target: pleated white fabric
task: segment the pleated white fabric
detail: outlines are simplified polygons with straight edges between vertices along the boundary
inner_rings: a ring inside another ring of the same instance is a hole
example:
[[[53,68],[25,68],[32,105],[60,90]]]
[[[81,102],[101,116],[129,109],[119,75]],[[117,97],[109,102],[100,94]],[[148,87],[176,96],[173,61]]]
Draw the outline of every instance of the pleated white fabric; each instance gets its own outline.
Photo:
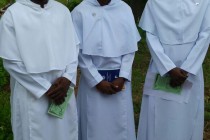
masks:
[[[210,0],[180,0],[171,1],[169,0],[149,0],[146,6],[139,24],[140,27],[147,32],[147,43],[152,57],[147,74],[144,87],[138,133],[138,140],[203,140],[204,111],[204,86],[202,65],[208,49],[210,41],[210,22],[209,18],[210,14]],[[182,85],[182,93],[188,96],[182,96],[164,92],[154,90],[153,88],[154,80],[157,73],[163,76],[169,71],[176,67],[178,67],[188,72],[189,72],[186,83],[192,83],[191,86]]]

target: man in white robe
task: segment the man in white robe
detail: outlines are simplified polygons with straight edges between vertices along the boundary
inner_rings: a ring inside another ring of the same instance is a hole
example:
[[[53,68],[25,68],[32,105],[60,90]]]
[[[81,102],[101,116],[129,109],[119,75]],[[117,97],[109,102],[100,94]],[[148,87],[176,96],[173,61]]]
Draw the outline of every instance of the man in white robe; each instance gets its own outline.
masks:
[[[141,18],[139,26],[146,31],[147,43],[152,57],[145,81],[140,117],[138,133],[138,140],[203,140],[204,110],[204,86],[202,65],[209,46],[210,40],[210,0],[149,0],[146,5],[145,9]],[[159,74],[163,77],[169,76],[171,80],[168,82],[173,89],[181,87],[181,90],[179,94],[172,91],[156,90],[154,86],[157,74]]]
[[[73,10],[72,15],[74,25],[81,43],[79,57],[79,66],[81,70],[81,77],[80,79],[77,99],[79,119],[79,140],[136,140],[134,122],[131,86],[131,72],[135,51],[137,51],[137,43],[140,39],[130,7],[121,0],[83,0],[82,3]]]
[[[78,60],[78,40],[73,25],[69,10],[61,4],[52,0],[47,1],[37,0],[19,0],[7,9],[0,21],[0,57],[3,58],[4,67],[9,72],[11,80],[11,114],[12,128],[14,136],[14,140],[78,140],[78,123],[75,96],[72,94],[65,113],[62,120],[48,114],[48,109],[51,103],[61,104],[64,100],[70,85],[75,85]]]

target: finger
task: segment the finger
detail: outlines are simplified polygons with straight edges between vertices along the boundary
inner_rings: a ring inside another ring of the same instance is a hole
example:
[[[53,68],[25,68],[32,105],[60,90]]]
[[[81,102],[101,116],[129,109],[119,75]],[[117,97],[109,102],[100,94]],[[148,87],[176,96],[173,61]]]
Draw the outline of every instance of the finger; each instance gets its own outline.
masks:
[[[182,84],[186,81],[187,77],[180,77],[182,78],[179,78],[176,80]]]
[[[175,80],[171,80],[170,83],[171,86],[175,88],[176,87],[181,85],[181,83],[179,81]]]
[[[181,71],[179,76],[186,79],[188,76],[184,73],[182,72]]]
[[[60,91],[61,89],[62,91],[62,87],[58,86],[54,87],[56,88],[52,88],[52,90],[48,90],[50,91],[46,94],[49,96],[51,96],[56,93]]]
[[[111,88],[113,87],[109,87],[107,93],[110,94],[115,94],[117,92],[113,89]]]
[[[174,82],[175,86],[176,87],[180,86],[184,83],[182,81],[176,81]]]
[[[58,86],[59,86],[61,82],[62,81],[58,79],[52,84],[57,87]]]
[[[176,84],[172,81],[170,81],[170,86],[172,87],[176,87]]]
[[[115,91],[116,92],[112,94],[114,94],[121,91],[123,89],[120,88],[116,89],[111,89]]]
[[[182,69],[181,70],[181,71],[184,75],[188,77],[188,74],[187,76],[188,72]]]
[[[187,72],[181,69],[180,68],[178,75],[179,73],[179,78],[182,78],[180,79],[185,80],[188,76],[187,77]]]
[[[54,100],[56,98],[59,96],[62,96],[60,95],[64,92],[60,91],[57,91],[59,92],[55,92],[49,96],[50,98]]]
[[[182,84],[184,80],[182,79],[176,78],[178,79],[174,79],[173,82],[177,85],[178,85]]]
[[[187,78],[186,76],[180,73],[175,77],[172,77],[172,80],[179,81],[183,83]]]
[[[52,100],[57,104],[60,104],[64,102],[65,101],[65,97],[62,97],[58,98]]]
[[[113,89],[118,89],[120,87],[118,85],[110,84]]]
[[[64,77],[60,77],[57,81],[56,83],[57,83],[64,87],[69,87],[69,86],[71,82],[71,81]]]
[[[97,90],[101,93],[106,94],[107,91],[102,88],[97,88]]]
[[[109,90],[108,87],[102,87],[100,88],[99,89],[100,93],[105,94],[109,94]]]
[[[65,100],[66,99],[61,99],[59,100],[54,100],[54,103],[57,105],[61,105]]]
[[[54,100],[56,100],[63,99],[64,97],[64,100],[67,94],[63,92],[61,93],[56,96],[55,96]]]

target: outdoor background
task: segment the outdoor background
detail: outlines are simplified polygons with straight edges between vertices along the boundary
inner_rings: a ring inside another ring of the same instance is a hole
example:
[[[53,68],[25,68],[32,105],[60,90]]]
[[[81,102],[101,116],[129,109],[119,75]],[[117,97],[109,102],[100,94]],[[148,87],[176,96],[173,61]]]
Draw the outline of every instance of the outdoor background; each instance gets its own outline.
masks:
[[[138,125],[140,107],[142,94],[142,90],[148,65],[149,64],[150,56],[149,52],[146,45],[145,38],[145,33],[141,30],[139,29],[140,32],[142,37],[143,38],[139,44],[139,49],[136,53],[135,62],[134,60],[133,69],[133,77],[132,81],[133,91],[133,95],[135,119],[136,129]],[[8,73],[4,70],[2,65],[2,61],[0,58],[0,140],[12,140],[12,133],[10,119],[10,103],[9,99],[10,95],[9,84],[9,77]],[[203,65],[205,82],[205,121],[204,140],[210,140],[210,72],[210,51],[208,51],[208,53]],[[146,2],[146,0],[125,0],[132,8],[133,12],[135,16],[136,22],[138,22]],[[72,0],[68,1],[64,0],[57,0],[64,4],[71,10],[81,1],[79,0]],[[14,1],[12,0],[0,0],[0,7],[1,11],[8,3],[12,3]]]

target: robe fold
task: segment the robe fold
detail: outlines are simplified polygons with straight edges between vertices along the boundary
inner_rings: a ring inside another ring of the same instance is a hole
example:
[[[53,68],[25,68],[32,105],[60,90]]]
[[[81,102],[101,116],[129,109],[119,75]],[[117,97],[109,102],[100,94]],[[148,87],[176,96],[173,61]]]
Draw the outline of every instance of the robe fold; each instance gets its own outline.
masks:
[[[184,1],[149,0],[142,15],[139,26],[146,31],[147,43],[149,49],[152,57],[147,74],[144,86],[138,132],[138,140],[203,140],[204,115],[204,86],[202,65],[210,43],[210,22],[209,18],[210,14],[210,0],[199,1],[199,0],[194,1],[182,0]],[[188,72],[188,79],[184,82],[190,84],[183,84],[182,88],[181,95],[176,95],[171,93],[153,89],[156,73],[165,76],[172,68],[178,67]]]
[[[136,140],[135,132],[131,86],[131,73],[135,52],[137,49],[137,43],[140,39],[139,33],[138,33],[131,10],[122,0],[112,0],[107,6],[100,6],[97,0],[85,0],[73,10],[72,15],[74,25],[81,43],[79,57],[79,66],[81,70],[81,76],[79,84],[77,100],[79,120],[79,140]],[[95,86],[104,79],[98,71],[101,70],[115,70],[119,68],[119,76],[127,79],[125,83],[125,89],[113,95],[106,95],[99,92]]]
[[[71,81],[71,86],[76,85],[76,79],[78,60],[78,41],[72,22],[71,16],[69,10],[61,4],[55,1],[49,1],[43,9],[38,5],[28,0],[19,0],[10,7],[7,10],[0,20],[0,56],[3,60],[4,68],[9,72],[10,76],[11,98],[10,97],[11,107],[11,115],[12,129],[14,136],[14,140],[78,140],[78,121],[76,104],[76,100],[74,94],[72,95],[68,104],[63,119],[60,119],[50,115],[47,113],[51,102],[45,94],[57,78],[61,77],[65,77]]]

